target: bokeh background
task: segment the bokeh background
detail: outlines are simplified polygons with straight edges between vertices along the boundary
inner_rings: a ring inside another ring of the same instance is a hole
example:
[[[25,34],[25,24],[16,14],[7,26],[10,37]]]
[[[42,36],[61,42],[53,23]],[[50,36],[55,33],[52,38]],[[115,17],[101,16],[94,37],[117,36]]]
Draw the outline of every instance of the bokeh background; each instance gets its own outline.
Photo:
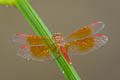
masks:
[[[120,4],[119,6],[120,1],[118,0],[31,0],[31,4],[36,11],[43,20],[51,32],[59,32],[63,34],[64,36],[70,33],[75,30],[80,28],[85,25],[94,21],[99,20],[103,21],[106,25],[105,24],[105,28],[101,33],[101,34],[105,34],[109,38],[109,42],[103,47],[91,53],[92,54],[77,56],[73,56],[71,57],[73,64],[73,65],[80,76],[82,80],[119,80],[120,78],[120,41],[120,10]],[[12,38],[13,34],[17,33],[34,34],[33,30],[30,27],[24,18],[15,7],[12,7],[0,6],[0,80],[65,80],[64,76],[63,75],[54,61],[47,61],[43,62],[35,61],[28,61],[16,55],[16,51],[17,51],[13,42],[12,43]]]

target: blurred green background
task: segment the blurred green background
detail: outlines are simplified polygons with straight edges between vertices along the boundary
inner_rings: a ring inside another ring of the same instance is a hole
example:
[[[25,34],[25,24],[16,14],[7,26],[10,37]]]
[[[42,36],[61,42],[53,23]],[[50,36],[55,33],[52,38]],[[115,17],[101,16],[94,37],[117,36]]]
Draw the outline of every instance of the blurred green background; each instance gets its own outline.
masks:
[[[94,21],[99,20],[103,21],[106,25],[105,24],[105,28],[101,33],[106,35],[109,38],[109,42],[103,47],[87,55],[75,56],[74,55],[71,57],[73,64],[76,69],[82,80],[119,80],[120,78],[120,48],[120,36],[119,38],[120,31],[119,33],[120,27],[120,4],[119,6],[120,1],[118,0],[31,0],[31,4],[36,11],[43,20],[51,32],[59,32],[63,34],[64,36],[70,33],[75,30],[80,28],[85,25]],[[34,34],[33,30],[30,28],[28,24],[24,18],[15,7],[12,7],[0,6],[0,27],[1,25],[0,32],[0,80],[65,80],[64,76],[63,75],[54,61],[47,61],[43,62],[35,61],[28,61],[16,55],[16,51],[17,51],[13,42],[12,43],[12,38],[13,34],[18,33],[30,34]]]

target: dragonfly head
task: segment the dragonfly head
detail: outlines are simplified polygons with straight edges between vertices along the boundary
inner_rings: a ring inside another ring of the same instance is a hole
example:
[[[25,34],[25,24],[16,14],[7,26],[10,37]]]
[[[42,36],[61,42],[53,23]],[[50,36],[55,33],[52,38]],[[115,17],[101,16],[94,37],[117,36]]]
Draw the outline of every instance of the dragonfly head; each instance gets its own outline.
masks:
[[[64,43],[64,40],[61,33],[55,33],[52,35],[52,39],[56,42],[55,43],[61,44]]]

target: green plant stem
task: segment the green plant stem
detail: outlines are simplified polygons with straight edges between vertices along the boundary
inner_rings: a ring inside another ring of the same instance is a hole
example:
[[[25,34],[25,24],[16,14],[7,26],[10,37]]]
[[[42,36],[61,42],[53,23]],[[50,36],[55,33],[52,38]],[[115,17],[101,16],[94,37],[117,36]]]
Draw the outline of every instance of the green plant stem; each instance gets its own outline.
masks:
[[[15,0],[0,0],[0,4],[5,5],[14,5],[15,4]]]
[[[44,36],[49,38],[53,37],[52,36],[45,24],[43,22],[31,6],[28,1],[29,0],[12,0],[14,4],[10,4],[13,5],[17,6],[16,7],[21,13],[25,18],[30,25],[34,31],[38,36]],[[68,64],[68,63],[64,58],[60,52],[59,50],[58,52],[55,45],[51,46],[50,45],[51,43],[52,45],[54,41],[52,40],[51,39],[49,44],[46,43],[46,44],[50,49],[52,53],[51,56],[52,54],[52,56],[55,60],[60,69],[66,78],[66,80],[80,80],[80,79],[77,73],[73,67],[72,65]],[[56,60],[56,54],[59,53],[60,53],[60,55]],[[49,41],[45,39],[45,42]],[[8,3],[4,3],[6,4],[10,5]],[[7,1],[9,0],[5,0]]]

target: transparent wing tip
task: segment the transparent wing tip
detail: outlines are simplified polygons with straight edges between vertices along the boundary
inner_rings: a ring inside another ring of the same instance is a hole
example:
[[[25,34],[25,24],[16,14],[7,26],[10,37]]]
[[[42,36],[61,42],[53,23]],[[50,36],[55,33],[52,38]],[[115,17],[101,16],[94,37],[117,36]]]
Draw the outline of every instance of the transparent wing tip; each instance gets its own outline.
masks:
[[[13,42],[17,43],[21,43],[24,44],[26,40],[26,37],[25,39],[26,35],[24,34],[17,33],[13,35],[12,38]]]
[[[14,35],[25,35],[23,34],[17,33]]]
[[[91,29],[93,34],[95,34],[102,30],[104,27],[104,23],[101,21],[95,21],[91,24],[89,24],[89,26]]]
[[[20,47],[20,48],[17,53],[17,55],[26,59],[29,60],[31,59],[31,54],[30,56],[29,50],[27,46],[24,46]]]
[[[94,47],[100,47],[107,43],[108,41],[108,37],[101,34],[99,34],[95,36],[95,44],[96,46]]]

